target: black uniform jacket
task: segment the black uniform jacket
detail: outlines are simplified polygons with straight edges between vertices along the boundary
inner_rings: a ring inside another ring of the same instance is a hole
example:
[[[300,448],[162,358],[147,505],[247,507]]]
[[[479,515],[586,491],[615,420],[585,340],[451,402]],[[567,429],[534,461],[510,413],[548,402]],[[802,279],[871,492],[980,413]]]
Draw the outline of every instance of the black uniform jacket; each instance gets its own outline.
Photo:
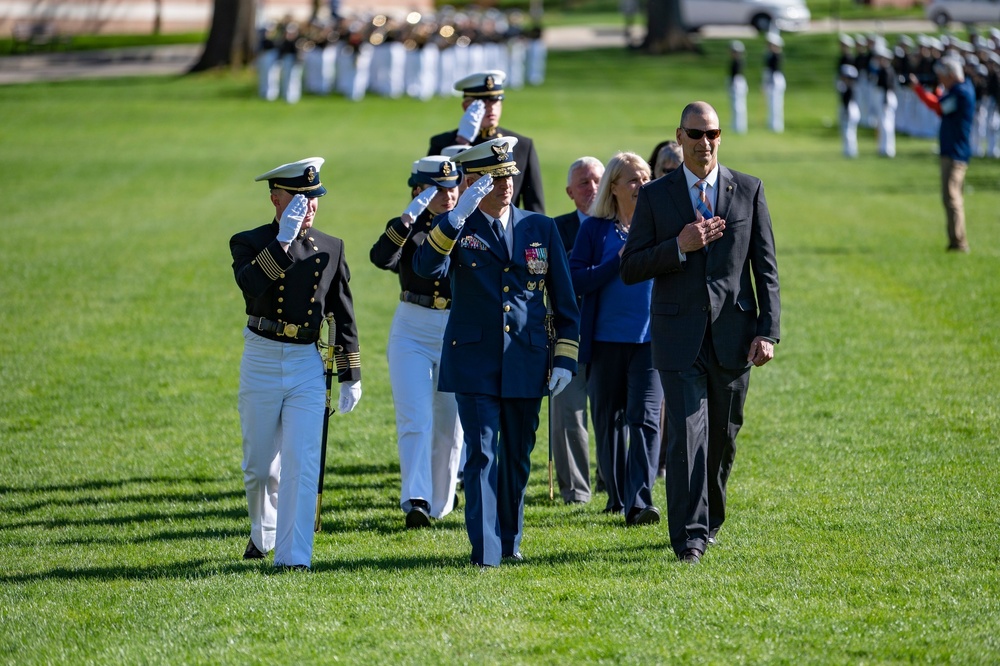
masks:
[[[349,282],[351,273],[345,259],[343,241],[312,228],[304,231],[291,243],[287,254],[276,239],[279,227],[275,220],[266,225],[234,235],[230,241],[235,279],[243,293],[247,314],[310,329],[318,329],[325,315],[330,312],[334,318],[334,346],[338,380],[342,382],[360,379],[360,357],[357,328]],[[306,342],[259,330],[253,331],[263,337],[293,344],[311,344]]]
[[[523,210],[540,213],[544,213],[544,203],[542,178],[537,155],[531,139],[502,127],[481,131],[472,144],[477,145],[485,141],[506,136],[515,137],[519,140],[513,150],[514,158],[520,173],[512,177],[514,190],[512,204]],[[439,155],[444,148],[456,144],[457,129],[434,136],[430,139],[429,155]]]
[[[440,303],[450,303],[451,295],[450,279],[428,279],[418,275],[413,268],[413,257],[417,247],[425,241],[431,229],[434,215],[426,209],[408,229],[399,217],[389,221],[383,234],[377,239],[370,252],[370,261],[379,268],[397,273],[402,291],[421,296],[427,296],[434,300],[441,298],[446,299]]]

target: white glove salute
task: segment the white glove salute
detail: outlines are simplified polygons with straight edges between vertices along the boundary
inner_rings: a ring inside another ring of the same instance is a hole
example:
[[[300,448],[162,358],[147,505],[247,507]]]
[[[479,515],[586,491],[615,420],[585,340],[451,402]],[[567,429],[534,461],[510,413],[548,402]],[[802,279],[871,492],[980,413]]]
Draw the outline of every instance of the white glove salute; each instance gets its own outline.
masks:
[[[279,231],[277,235],[277,241],[284,243],[290,243],[297,235],[308,209],[308,200],[303,194],[296,194],[283,212],[279,221]]]
[[[465,221],[477,208],[482,199],[493,189],[493,178],[490,174],[486,174],[470,186],[460,197],[455,207],[449,214],[449,220],[456,230],[460,230],[464,225]]]
[[[340,395],[338,405],[338,409],[340,413],[345,414],[353,410],[358,403],[362,394],[361,381],[355,380],[341,383],[340,388]]]
[[[460,121],[457,133],[458,136],[465,139],[470,143],[472,143],[480,131],[480,126],[485,114],[485,105],[483,101],[477,99],[472,102],[465,111]]]
[[[429,187],[418,194],[411,202],[402,214],[401,218],[404,224],[408,227],[423,213],[437,192],[437,187]]]
[[[569,384],[572,378],[572,375],[570,371],[564,368],[560,368],[553,368],[550,381],[548,387],[552,397],[556,396],[559,393]]]

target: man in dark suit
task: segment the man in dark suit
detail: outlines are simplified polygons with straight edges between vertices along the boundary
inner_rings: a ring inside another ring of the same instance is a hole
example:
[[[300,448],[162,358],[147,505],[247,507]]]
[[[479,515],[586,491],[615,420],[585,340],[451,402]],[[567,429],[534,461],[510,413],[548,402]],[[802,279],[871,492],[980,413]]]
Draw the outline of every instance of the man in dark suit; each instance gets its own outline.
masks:
[[[498,566],[502,559],[521,560],[524,500],[542,398],[547,390],[555,396],[569,383],[578,363],[579,316],[567,261],[557,229],[551,218],[512,207],[512,178],[518,171],[513,152],[515,137],[489,140],[456,156],[470,185],[452,211],[438,216],[426,241],[415,251],[414,270],[422,276],[435,279],[451,278],[452,306],[444,337],[438,390],[455,393],[468,456],[464,471],[466,502],[466,525],[472,548],[471,563],[483,567]],[[551,304],[556,340],[549,342],[546,331],[545,292]],[[551,377],[548,371],[549,344],[554,344]]]
[[[586,368],[581,366],[569,385],[551,402],[551,448],[560,495],[566,504],[581,504],[591,500],[590,478],[589,438],[587,422],[587,391]],[[587,156],[575,160],[568,170],[566,193],[574,203],[575,209],[571,212],[554,218],[567,256],[572,251],[581,222],[589,216],[588,212],[594,201],[604,170],[603,164],[596,158]],[[581,298],[576,300],[579,307]]]
[[[743,421],[743,408],[749,384],[749,368],[769,362],[779,338],[779,287],[771,222],[761,180],[729,169],[717,163],[721,134],[717,112],[706,102],[695,102],[684,108],[676,135],[684,153],[684,166],[641,188],[627,243],[622,254],[621,277],[627,284],[654,278],[651,307],[653,364],[660,372],[667,412],[667,505],[671,545],[681,560],[696,564],[714,540],[725,518],[726,486],[735,456],[735,439]]]
[[[518,166],[518,173],[513,176],[513,204],[522,210],[544,213],[544,200],[541,172],[532,139],[499,126],[504,96],[505,72],[493,70],[469,75],[455,83],[455,89],[463,93],[462,107],[464,112],[459,128],[433,136],[430,140],[428,155],[440,155],[445,147],[460,144],[478,145],[495,138],[512,137],[517,140],[512,142],[514,154],[513,158]]]

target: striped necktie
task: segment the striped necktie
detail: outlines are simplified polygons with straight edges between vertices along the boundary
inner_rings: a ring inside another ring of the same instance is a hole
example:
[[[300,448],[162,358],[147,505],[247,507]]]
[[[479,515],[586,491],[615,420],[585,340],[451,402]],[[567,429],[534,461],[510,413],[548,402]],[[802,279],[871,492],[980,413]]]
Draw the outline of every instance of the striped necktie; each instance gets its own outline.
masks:
[[[704,179],[697,181],[696,186],[699,190],[699,195],[696,204],[697,209],[705,219],[711,219],[714,215],[712,211],[711,205],[708,200],[706,191],[707,183]]]

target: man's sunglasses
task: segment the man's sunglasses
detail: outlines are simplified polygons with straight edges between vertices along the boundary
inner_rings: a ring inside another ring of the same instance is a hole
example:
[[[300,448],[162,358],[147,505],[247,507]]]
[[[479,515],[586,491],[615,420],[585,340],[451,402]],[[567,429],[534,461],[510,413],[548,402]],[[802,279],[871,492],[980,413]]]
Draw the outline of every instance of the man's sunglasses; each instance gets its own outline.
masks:
[[[697,141],[707,136],[710,141],[714,141],[720,137],[722,130],[718,129],[702,130],[685,128],[681,128],[685,132],[690,139]]]

